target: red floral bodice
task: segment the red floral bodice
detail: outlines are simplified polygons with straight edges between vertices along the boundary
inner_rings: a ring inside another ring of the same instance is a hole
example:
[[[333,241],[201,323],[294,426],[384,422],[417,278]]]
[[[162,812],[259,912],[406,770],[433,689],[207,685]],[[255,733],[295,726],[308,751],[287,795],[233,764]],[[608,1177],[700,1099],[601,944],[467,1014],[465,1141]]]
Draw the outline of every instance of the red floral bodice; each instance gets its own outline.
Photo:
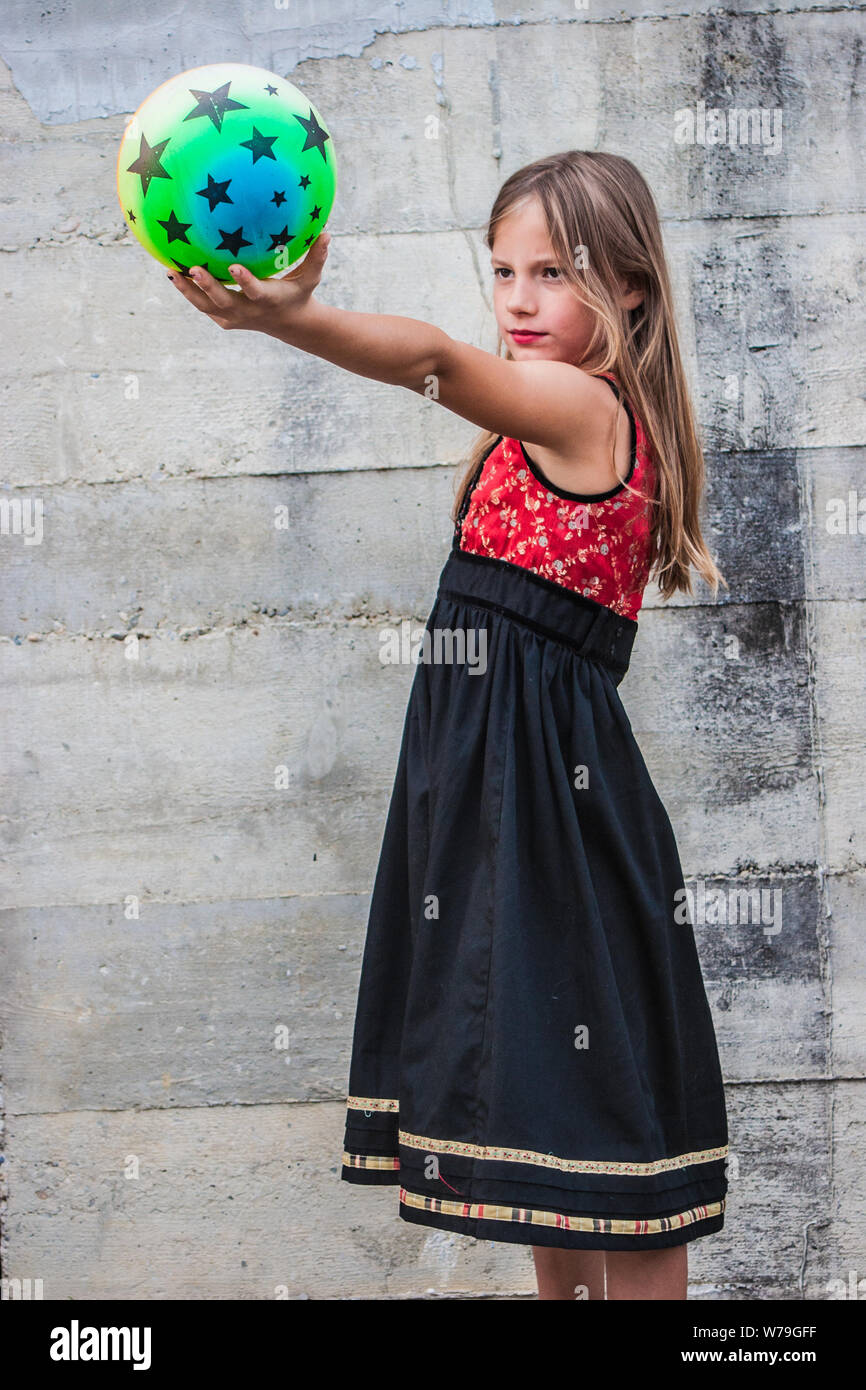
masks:
[[[487,457],[473,489],[459,532],[459,549],[512,562],[586,596],[633,621],[639,612],[651,566],[652,503],[658,479],[646,435],[627,401],[623,401],[631,424],[631,456],[626,481],[634,492],[622,483],[604,494],[582,495],[553,486],[519,440],[502,437]],[[604,378],[619,395],[615,380],[605,374]]]

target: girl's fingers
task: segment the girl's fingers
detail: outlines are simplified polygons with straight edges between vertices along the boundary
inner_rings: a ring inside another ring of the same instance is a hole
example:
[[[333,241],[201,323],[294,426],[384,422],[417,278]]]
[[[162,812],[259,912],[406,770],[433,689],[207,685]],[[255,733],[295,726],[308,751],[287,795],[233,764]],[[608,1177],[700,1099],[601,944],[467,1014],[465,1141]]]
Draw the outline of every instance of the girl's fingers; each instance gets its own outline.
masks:
[[[220,309],[230,308],[236,301],[236,297],[206,270],[199,266],[190,267],[190,278],[210,302],[209,307],[216,307]]]
[[[327,254],[328,244],[330,237],[329,233],[323,232],[318,236],[301,264],[282,278],[289,281],[301,278],[313,269],[320,272]]]
[[[263,282],[245,267],[237,264],[229,265],[229,272],[232,276],[236,285],[247,298],[253,300],[260,298],[267,282]]]
[[[225,312],[230,311],[237,306],[239,296],[224,286],[201,267],[192,267],[190,275],[184,275],[179,271],[173,272],[170,277],[177,288],[189,302],[202,312],[211,316],[220,311]]]
[[[313,244],[311,252],[311,256],[317,257],[323,261],[326,257],[330,240],[330,234],[326,231],[322,231]]]
[[[198,308],[206,312],[214,308],[209,298],[198,288],[190,277],[182,275],[180,271],[175,271],[170,273],[169,277],[173,282],[175,286],[184,296],[188,300]]]
[[[188,300],[203,312],[213,315],[215,311],[229,313],[238,307],[238,295],[217,280],[203,266],[192,266],[186,276],[177,271],[169,276],[177,288]],[[279,279],[291,281],[312,277],[317,284],[327,255],[331,235],[324,230],[318,236],[300,266]],[[241,292],[241,296],[251,301],[266,300],[275,292],[270,280],[261,280],[245,267],[236,262],[228,267],[234,283]]]

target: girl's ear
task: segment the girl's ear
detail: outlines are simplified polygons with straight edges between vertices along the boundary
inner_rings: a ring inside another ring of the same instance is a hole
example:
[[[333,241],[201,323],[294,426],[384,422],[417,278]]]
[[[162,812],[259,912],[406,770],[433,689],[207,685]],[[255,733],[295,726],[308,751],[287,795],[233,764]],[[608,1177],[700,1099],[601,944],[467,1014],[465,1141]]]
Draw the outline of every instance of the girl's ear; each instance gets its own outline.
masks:
[[[645,297],[644,291],[633,286],[633,282],[629,282],[626,291],[620,299],[620,307],[627,310],[631,310],[641,305]]]

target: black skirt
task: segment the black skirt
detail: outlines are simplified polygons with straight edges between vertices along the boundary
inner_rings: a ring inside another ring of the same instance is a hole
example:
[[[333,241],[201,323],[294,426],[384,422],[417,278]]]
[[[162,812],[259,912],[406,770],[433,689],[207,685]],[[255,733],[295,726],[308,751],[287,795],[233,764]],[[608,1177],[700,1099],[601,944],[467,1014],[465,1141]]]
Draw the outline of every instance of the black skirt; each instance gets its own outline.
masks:
[[[671,823],[648,772],[617,690],[627,667],[638,623],[513,563],[461,551],[456,538],[439,583],[411,693],[371,902],[354,1029],[341,1178],[357,1184],[399,1184],[399,1215],[406,1221],[487,1240],[581,1249],[644,1250],[677,1245],[720,1230],[725,1216],[727,1135],[725,1099],[716,1041],[690,920],[683,908],[683,877]]]

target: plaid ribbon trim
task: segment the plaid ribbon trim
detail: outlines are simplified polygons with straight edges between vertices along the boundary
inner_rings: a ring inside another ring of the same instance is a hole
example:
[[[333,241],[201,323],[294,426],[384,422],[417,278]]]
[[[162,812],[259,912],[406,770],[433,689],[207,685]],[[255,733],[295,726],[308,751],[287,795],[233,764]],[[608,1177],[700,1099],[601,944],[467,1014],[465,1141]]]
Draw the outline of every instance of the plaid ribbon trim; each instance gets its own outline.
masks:
[[[343,1166],[351,1168],[382,1171],[397,1171],[400,1167],[400,1161],[397,1157],[377,1155],[365,1155],[344,1151],[342,1158]]]
[[[628,1219],[579,1216],[547,1210],[472,1203],[418,1195],[400,1187],[399,1198],[402,1205],[445,1215],[478,1220],[513,1222],[551,1227],[562,1230],[586,1233],[632,1236],[653,1235],[677,1229],[718,1216],[724,1212],[725,1200],[688,1209],[672,1216],[648,1219]]]

